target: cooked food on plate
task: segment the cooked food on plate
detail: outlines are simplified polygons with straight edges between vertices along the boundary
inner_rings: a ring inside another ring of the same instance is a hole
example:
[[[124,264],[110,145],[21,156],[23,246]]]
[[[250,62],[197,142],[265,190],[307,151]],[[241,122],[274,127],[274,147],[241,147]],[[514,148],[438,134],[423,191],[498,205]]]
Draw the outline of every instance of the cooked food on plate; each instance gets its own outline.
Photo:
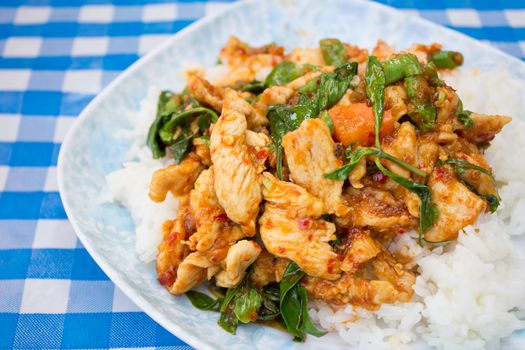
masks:
[[[400,51],[380,40],[371,51],[333,38],[321,39],[318,47],[288,50],[274,43],[256,48],[232,36],[219,54],[219,69],[194,68],[186,72],[186,87],[180,91],[157,91],[147,117],[134,126],[142,128],[142,151],[146,144],[150,152],[139,157],[150,166],[134,167],[133,177],[147,177],[149,196],[138,200],[157,204],[159,212],[150,218],[158,232],[149,232],[150,249],[155,257],[158,282],[175,296],[185,295],[198,310],[217,312],[218,325],[233,335],[242,323],[276,321],[297,341],[305,341],[307,334],[320,337],[328,331],[338,331],[349,344],[365,346],[351,334],[357,329],[366,334],[380,322],[394,330],[380,338],[393,346],[421,339],[439,347],[446,347],[444,331],[434,315],[444,303],[444,314],[457,309],[458,318],[447,314],[448,323],[457,325],[467,312],[460,308],[471,304],[473,315],[477,315],[476,304],[487,303],[498,287],[485,280],[490,289],[469,290],[469,265],[477,279],[501,273],[503,278],[522,266],[504,226],[504,218],[495,214],[502,201],[498,190],[511,181],[505,178],[501,180],[486,158],[487,148],[512,119],[508,116],[468,110],[457,91],[445,81],[463,64],[464,56],[435,43],[428,45],[418,44]],[[447,341],[482,347],[523,326],[516,313],[525,303],[524,297],[512,295],[487,321],[509,325],[489,336],[467,323],[461,336],[452,331]],[[525,277],[522,272],[508,284],[523,291]],[[475,249],[482,249],[490,264],[471,258]],[[124,169],[107,177],[110,188],[114,188]],[[113,196],[129,207],[131,200],[121,193]],[[497,271],[509,261],[513,260],[514,267]],[[446,279],[455,272],[465,281]],[[459,298],[455,287],[464,289],[463,300]],[[493,269],[484,274],[476,269]],[[454,298],[460,305],[450,306]]]

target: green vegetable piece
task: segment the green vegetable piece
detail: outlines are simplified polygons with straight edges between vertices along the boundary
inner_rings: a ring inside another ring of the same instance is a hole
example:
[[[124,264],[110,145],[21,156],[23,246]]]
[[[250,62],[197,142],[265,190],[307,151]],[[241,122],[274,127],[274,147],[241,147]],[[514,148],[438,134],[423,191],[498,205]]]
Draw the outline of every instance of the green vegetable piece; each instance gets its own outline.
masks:
[[[466,110],[463,109],[463,104],[461,100],[459,100],[459,103],[458,108],[456,113],[456,117],[464,126],[468,128],[472,128],[474,126],[474,122],[470,116],[473,112]]]
[[[331,74],[322,74],[320,78],[318,87],[314,96],[309,100],[304,94],[296,106],[282,105],[275,105],[270,107],[267,116],[269,120],[270,133],[274,142],[276,149],[276,174],[279,179],[282,179],[282,137],[288,132],[297,129],[305,119],[317,117],[319,112],[332,106],[340,100],[348,88],[351,80],[357,72],[357,63],[353,62],[339,67]]]
[[[268,87],[278,85],[282,85],[287,83],[299,77],[304,74],[304,68],[297,66],[292,62],[288,61],[283,61],[276,66],[275,66],[266,79],[264,85]]]
[[[369,56],[366,67],[366,76],[365,80],[366,86],[366,92],[367,96],[371,102],[375,118],[375,143],[377,148],[380,148],[379,132],[382,122],[384,110],[384,92],[386,84],[386,75],[378,59],[374,56]]]
[[[258,311],[262,304],[263,299],[261,295],[256,289],[246,284],[240,291],[235,300],[234,312],[239,321],[243,323],[247,323],[256,321],[258,317]]]
[[[162,126],[158,133],[161,140],[166,144],[170,144],[174,141],[173,139],[175,128],[189,117],[196,114],[204,113],[208,114],[212,121],[215,122],[218,120],[218,116],[215,111],[208,108],[202,107],[195,107],[197,108],[192,108],[171,116],[169,120]]]
[[[438,86],[442,86],[445,84],[444,83],[439,77],[436,65],[431,61],[424,66],[423,71],[424,69],[424,74],[431,86],[437,87]]]
[[[432,91],[424,75],[418,75],[416,76],[412,76],[406,77],[404,83],[408,97],[413,106],[408,113],[409,117],[414,121],[421,130],[426,131],[431,130],[435,123],[437,115],[436,109],[432,104],[430,99]]]
[[[492,173],[488,170],[462,159],[450,158],[443,163],[451,165],[453,169],[456,173],[461,181],[466,185],[469,190],[481,198],[487,201],[489,206],[489,209],[492,213],[496,211],[500,204],[499,198],[497,194],[482,194],[477,191],[474,186],[466,181],[463,175],[467,170],[472,170],[480,172],[485,175],[489,176],[495,185],[496,181]]]
[[[346,49],[339,39],[331,38],[327,38],[326,39],[322,39],[319,43],[322,54],[325,62],[329,65],[338,67],[348,62]]]
[[[437,67],[437,68],[442,69],[446,68],[450,69],[455,68],[463,64],[464,59],[463,55],[459,52],[455,51],[439,51],[432,55],[430,59]]]
[[[334,128],[333,120],[332,119],[327,111],[322,111],[319,117],[328,127],[331,133],[333,132]]]
[[[307,305],[307,295],[306,290],[303,286],[297,285],[298,294],[301,301],[302,307],[302,321],[299,330],[317,337],[323,336],[328,333],[321,331],[315,327],[309,315]]]
[[[193,137],[192,135],[188,135],[181,133],[173,142],[170,146],[173,156],[175,164],[179,164],[189,152],[191,149]]]
[[[423,68],[414,54],[406,53],[408,54],[402,54],[394,57],[381,63],[384,72],[385,78],[385,84],[388,85],[392,84],[407,77],[417,75],[423,74]]]
[[[252,80],[241,87],[241,91],[250,92],[257,95],[263,92],[266,88],[266,87],[265,83],[257,80]]]
[[[205,294],[195,291],[190,290],[184,294],[188,297],[193,306],[201,310],[208,311],[219,311],[221,301],[223,300],[219,299],[216,300],[209,296]]]
[[[206,135],[204,135],[198,138],[208,147],[210,147],[210,136]]]
[[[291,262],[287,267],[284,272],[283,277],[280,283],[280,298],[282,299],[301,279],[306,275],[295,262]]]
[[[347,179],[352,170],[356,167],[363,157],[378,155],[379,150],[375,148],[371,148],[363,147],[350,154],[349,161],[347,164],[329,173],[323,175],[326,179],[337,180],[343,181]]]
[[[279,302],[280,300],[280,291],[278,285],[269,285],[264,287],[261,291],[262,299],[262,304],[258,312],[258,320],[268,321],[269,320],[273,320],[280,316]]]
[[[430,188],[424,185],[412,181],[391,172],[383,166],[378,158],[376,158],[375,163],[379,170],[396,182],[411,191],[418,195],[421,201],[420,210],[419,244],[423,246],[423,235],[437,220],[439,213],[437,206],[431,202],[432,196]]]
[[[170,91],[162,91],[159,96],[157,107],[157,113],[154,121],[149,128],[147,138],[147,144],[151,151],[153,158],[157,159],[163,157],[165,154],[165,149],[158,135],[159,130],[165,122],[167,117],[168,116],[178,110],[180,106],[177,96]]]
[[[222,312],[218,321],[218,325],[226,331],[234,335],[238,326],[238,319],[233,312],[223,312],[223,314]]]

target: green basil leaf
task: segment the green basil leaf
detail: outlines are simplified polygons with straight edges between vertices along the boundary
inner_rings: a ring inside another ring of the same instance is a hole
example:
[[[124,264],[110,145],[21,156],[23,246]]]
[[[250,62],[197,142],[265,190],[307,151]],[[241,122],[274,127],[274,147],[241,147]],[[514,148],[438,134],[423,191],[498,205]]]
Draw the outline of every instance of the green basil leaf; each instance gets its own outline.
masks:
[[[173,115],[169,118],[158,132],[160,138],[165,144],[169,144],[173,142],[173,138],[175,131],[176,127],[192,115],[204,113],[204,114],[208,114],[212,121],[215,122],[218,120],[218,115],[212,110],[208,108],[202,107],[195,107]]]
[[[370,101],[371,101],[375,119],[375,143],[377,148],[380,148],[379,132],[381,127],[384,110],[384,93],[386,84],[385,77],[385,73],[378,59],[374,56],[369,56],[367,61],[365,82],[366,84],[366,94]]]
[[[188,135],[181,133],[173,142],[170,146],[174,160],[175,164],[180,164],[185,157],[189,152],[191,150],[193,137],[192,135]]]
[[[339,39],[331,38],[325,38],[327,39],[322,39],[319,43],[322,54],[325,62],[329,65],[338,67],[348,62],[346,49],[342,43]]]
[[[375,163],[379,170],[396,182],[416,194],[421,199],[420,211],[419,244],[423,246],[423,234],[437,221],[439,213],[437,206],[431,202],[432,198],[432,194],[430,188],[422,184],[410,180],[391,172],[383,166],[377,157]]]
[[[456,113],[456,117],[460,123],[462,123],[465,127],[470,128],[474,127],[474,123],[470,116],[473,112],[466,110],[463,109],[463,104],[461,100],[459,100],[459,102],[458,109]]]
[[[305,337],[304,333],[299,329],[302,319],[303,305],[298,290],[295,285],[283,296],[281,291],[281,299],[280,306],[281,316],[287,329],[294,337],[294,341],[304,341]]]
[[[168,116],[178,110],[180,106],[178,96],[172,92],[167,90],[161,92],[158,100],[156,118],[149,128],[147,136],[147,142],[146,142],[152,153],[153,158],[157,159],[163,157],[165,154],[164,146],[158,135],[160,129],[165,122]]]
[[[302,321],[299,330],[312,335],[318,337],[324,336],[328,332],[321,331],[315,327],[309,315],[307,305],[307,296],[306,289],[302,286],[299,285],[295,287],[298,289],[298,293],[301,300],[302,308]]]
[[[185,293],[185,294],[191,302],[193,306],[201,310],[208,311],[219,311],[221,301],[223,300],[219,299],[216,300],[209,296],[205,294],[195,291],[191,290]]]
[[[450,158],[443,162],[446,164],[450,164],[458,175],[462,175],[465,171],[470,170],[474,170],[482,173],[490,177],[493,182],[495,183],[495,179],[492,173],[488,170],[484,168],[467,161],[463,159],[454,158]]]
[[[252,80],[241,87],[241,91],[250,92],[256,95],[257,95],[263,92],[266,88],[266,87],[265,83],[257,80]]]
[[[287,267],[284,272],[283,277],[280,283],[280,296],[281,300],[305,275],[305,274],[295,262],[291,262]]]
[[[228,312],[222,312],[218,321],[218,325],[222,328],[228,332],[234,335],[238,326],[238,320],[234,313],[230,311]]]
[[[315,113],[314,117],[322,110],[328,109],[337,103],[341,99],[348,89],[350,85],[350,82],[357,73],[358,64],[355,62],[350,62],[335,69],[334,73],[330,74],[322,74],[317,92],[317,96],[312,103],[317,105],[317,113]]]
[[[303,67],[297,66],[292,62],[288,61],[282,61],[276,66],[275,66],[266,79],[264,85],[268,87],[278,85],[282,85],[296,79],[305,73]]]
[[[319,116],[320,119],[323,120],[328,127],[331,133],[333,132],[334,128],[333,120],[332,119],[327,111],[323,111]]]
[[[263,299],[261,295],[256,289],[248,285],[245,285],[236,296],[235,303],[234,312],[239,321],[243,323],[247,323],[256,321],[258,316],[258,311],[261,306]]]
[[[349,162],[343,166],[329,173],[323,175],[325,178],[333,180],[339,180],[343,181],[347,179],[352,170],[356,167],[363,157],[375,155],[379,155],[379,150],[375,148],[367,147],[363,147],[350,154],[349,158]]]

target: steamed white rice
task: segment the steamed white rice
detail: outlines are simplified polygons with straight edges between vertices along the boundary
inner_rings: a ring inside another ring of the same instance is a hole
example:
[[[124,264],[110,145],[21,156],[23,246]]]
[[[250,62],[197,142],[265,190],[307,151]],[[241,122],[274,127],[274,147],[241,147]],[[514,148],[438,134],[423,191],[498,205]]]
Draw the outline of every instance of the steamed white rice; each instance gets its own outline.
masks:
[[[358,349],[393,349],[416,348],[424,342],[441,349],[499,349],[503,338],[509,336],[514,331],[525,327],[525,322],[520,320],[525,314],[525,263],[519,252],[525,252],[525,244],[518,244],[516,236],[525,234],[525,167],[521,151],[525,149],[525,124],[517,119],[521,115],[519,89],[498,89],[504,79],[506,86],[516,84],[504,68],[489,72],[461,70],[445,78],[457,91],[467,109],[483,113],[496,113],[509,115],[515,118],[496,138],[487,152],[487,159],[493,168],[499,183],[502,204],[496,214],[481,216],[476,224],[465,228],[455,243],[432,249],[418,247],[415,233],[399,236],[389,249],[411,256],[419,272],[414,289],[415,293],[411,303],[384,305],[377,311],[371,312],[350,306],[335,308],[318,301],[312,302],[310,312],[314,320],[324,328],[338,333],[345,342]],[[136,250],[141,259],[147,262],[155,259],[157,246],[161,239],[160,226],[164,220],[175,217],[178,201],[169,195],[166,202],[156,204],[147,197],[151,173],[167,164],[168,159],[153,160],[145,143],[147,131],[155,116],[158,90],[152,88],[138,112],[129,116],[132,128],[125,136],[132,144],[130,156],[122,169],[108,175],[107,180],[112,200],[119,202],[129,210],[136,225]],[[520,344],[506,342],[509,349],[525,349],[525,343]]]

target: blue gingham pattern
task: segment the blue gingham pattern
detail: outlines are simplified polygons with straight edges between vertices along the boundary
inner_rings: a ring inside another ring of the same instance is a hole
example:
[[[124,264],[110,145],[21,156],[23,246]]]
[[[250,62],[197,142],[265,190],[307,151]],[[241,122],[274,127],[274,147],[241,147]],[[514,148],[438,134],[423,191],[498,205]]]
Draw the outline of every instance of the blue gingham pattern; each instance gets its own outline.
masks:
[[[66,217],[57,188],[56,165],[61,142],[74,119],[92,98],[119,73],[170,35],[199,18],[227,6],[227,1],[212,2],[200,1],[92,0],[1,0],[0,5],[0,349],[69,348],[146,348],[185,349],[189,347],[154,322],[122,294],[94,262],[77,239]],[[512,55],[525,59],[525,1],[427,1],[387,0],[382,2],[450,27],[496,46]]]

